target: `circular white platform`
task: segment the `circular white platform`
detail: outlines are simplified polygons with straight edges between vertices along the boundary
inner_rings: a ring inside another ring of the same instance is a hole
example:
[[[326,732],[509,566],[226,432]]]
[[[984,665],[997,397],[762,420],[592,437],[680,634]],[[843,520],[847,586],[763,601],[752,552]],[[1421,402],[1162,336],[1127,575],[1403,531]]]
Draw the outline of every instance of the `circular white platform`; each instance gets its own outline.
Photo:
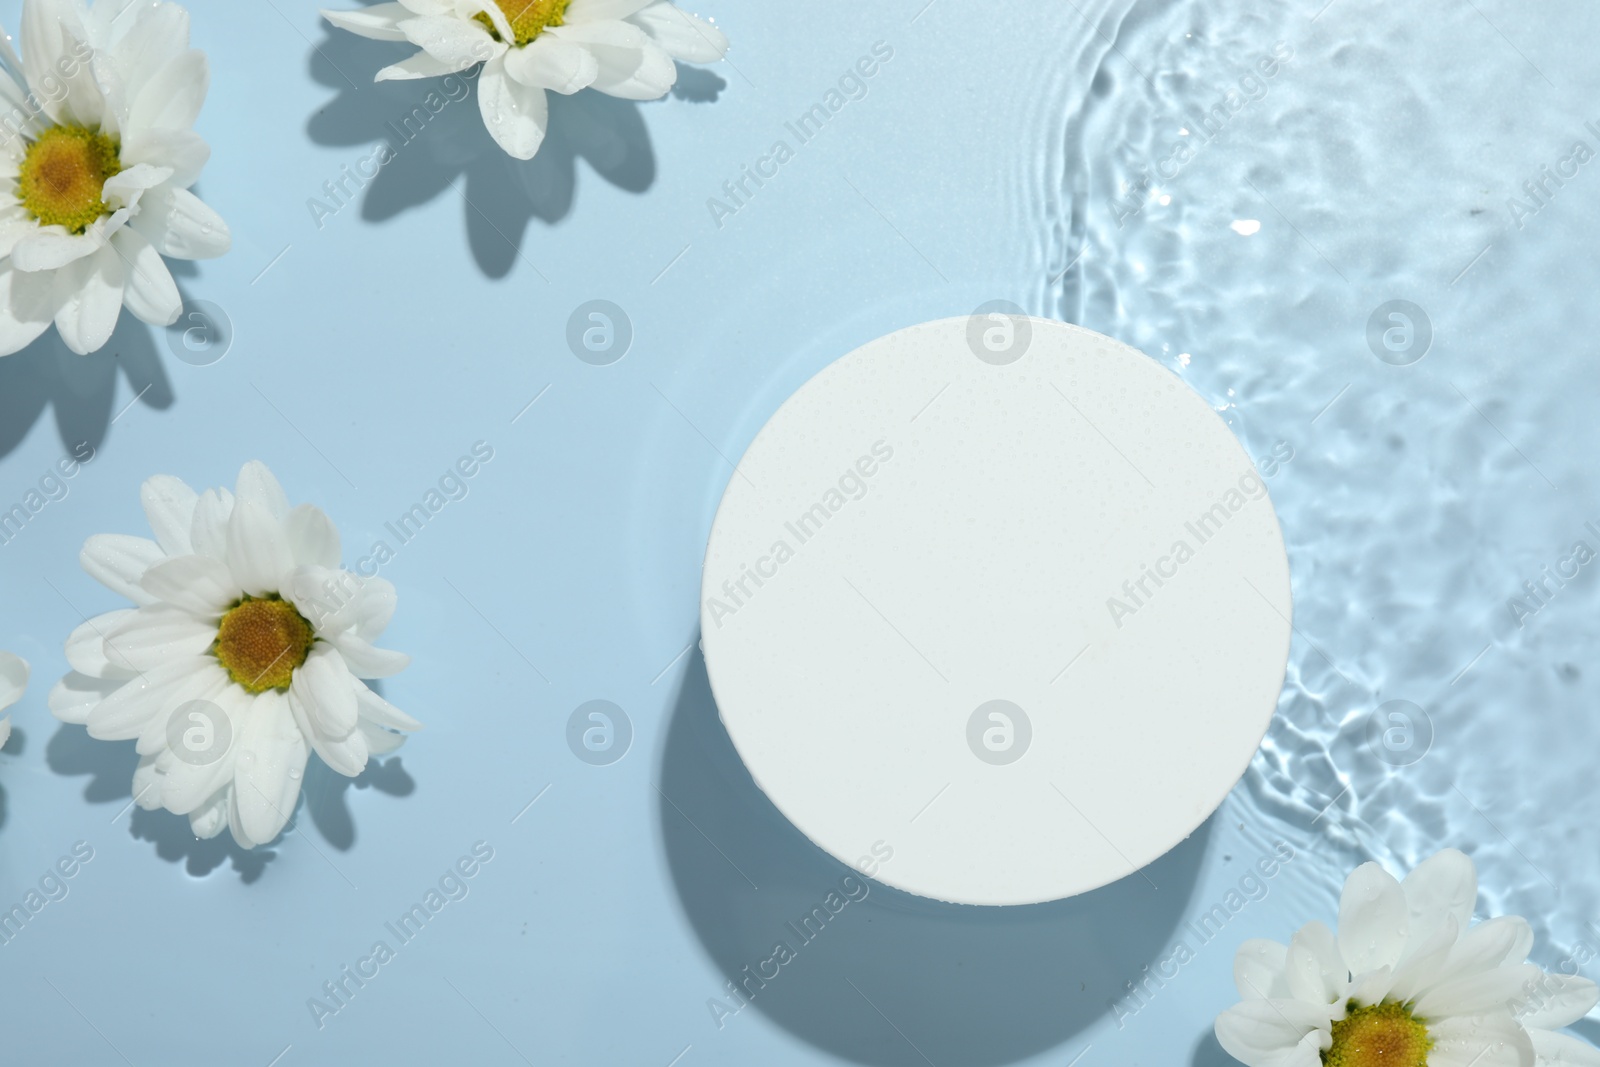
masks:
[[[1091,331],[1043,320],[997,314],[930,322],[876,340],[827,367],[783,404],[753,442],[727,486],[709,541],[703,579],[702,646],[721,718],[754,779],[776,806],[818,846],[886,883],[928,897],[969,904],[1019,904],[1071,896],[1127,876],[1181,842],[1216,808],[1244,771],[1272,716],[1285,672],[1292,614],[1287,558],[1264,480],[1221,418],[1177,377],[1138,351]]]

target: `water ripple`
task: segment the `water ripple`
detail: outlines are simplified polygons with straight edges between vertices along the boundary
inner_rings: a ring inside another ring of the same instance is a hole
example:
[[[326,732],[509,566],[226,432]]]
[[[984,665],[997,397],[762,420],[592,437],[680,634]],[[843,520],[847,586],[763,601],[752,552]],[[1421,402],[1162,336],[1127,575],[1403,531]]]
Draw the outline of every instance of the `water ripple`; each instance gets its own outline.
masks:
[[[1227,418],[1253,457],[1293,449],[1270,484],[1294,570],[1296,640],[1278,715],[1238,798],[1264,818],[1316,829],[1342,867],[1372,856],[1404,869],[1441,846],[1462,847],[1479,863],[1484,909],[1528,914],[1541,938],[1535,956],[1553,964],[1581,939],[1600,944],[1600,823],[1591,752],[1600,751],[1600,670],[1593,668],[1597,565],[1579,557],[1600,549],[1600,498],[1592,458],[1600,442],[1590,350],[1600,319],[1591,235],[1600,230],[1600,162],[1578,157],[1577,144],[1600,155],[1600,121],[1586,126],[1600,77],[1577,49],[1600,15],[1572,4],[1539,27],[1508,7],[1427,4],[1427,12],[1364,0],[1266,1],[1243,13],[1218,0],[1142,0],[1101,16],[1092,77],[1059,78],[1041,98],[1089,86],[1053,113],[1061,134],[1022,194],[1041,227],[1049,312],[1130,342],[1181,374]]]

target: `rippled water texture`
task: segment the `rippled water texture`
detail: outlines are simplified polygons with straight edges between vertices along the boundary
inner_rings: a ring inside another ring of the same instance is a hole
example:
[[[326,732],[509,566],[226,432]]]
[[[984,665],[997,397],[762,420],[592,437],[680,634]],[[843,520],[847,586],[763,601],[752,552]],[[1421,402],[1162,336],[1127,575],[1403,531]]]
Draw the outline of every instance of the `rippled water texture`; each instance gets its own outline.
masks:
[[[1373,855],[1401,868],[1448,844],[1477,860],[1487,909],[1526,913],[1541,936],[1535,956],[1553,964],[1582,939],[1600,939],[1588,921],[1600,913],[1600,831],[1593,761],[1600,748],[1600,671],[1593,661],[1600,509],[1594,478],[1596,228],[1600,178],[1600,79],[1584,45],[1600,16],[1573,5],[1531,18],[1508,4],[1251,4],[1141,3],[1100,23],[1105,45],[1089,98],[1064,129],[1058,157],[1049,160],[1052,274],[1044,310],[1129,341],[1181,373],[1220,408],[1256,457],[1293,454],[1269,480],[1292,560],[1296,635],[1278,717],[1246,780],[1247,801],[1265,817],[1319,830],[1354,860]]]

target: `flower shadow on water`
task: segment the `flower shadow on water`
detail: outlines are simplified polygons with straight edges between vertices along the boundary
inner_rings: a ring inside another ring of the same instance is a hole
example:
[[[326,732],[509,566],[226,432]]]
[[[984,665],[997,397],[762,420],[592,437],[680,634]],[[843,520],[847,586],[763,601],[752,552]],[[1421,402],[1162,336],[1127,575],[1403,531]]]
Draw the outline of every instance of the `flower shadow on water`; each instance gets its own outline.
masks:
[[[396,757],[371,761],[363,774],[353,780],[339,776],[314,757],[308,762],[303,806],[293,815],[276,842],[250,850],[241,848],[227,831],[209,840],[195,838],[187,818],[162,810],[147,810],[133,806],[129,815],[131,836],[155,844],[158,856],[171,863],[184,862],[188,874],[199,878],[228,862],[246,885],[258,880],[279,849],[287,846],[286,837],[297,833],[301,816],[307,814],[329,844],[343,852],[353,845],[356,831],[344,797],[349,788],[374,788],[393,797],[409,795],[416,785]],[[132,777],[139,760],[133,742],[108,742],[92,739],[82,725],[62,724],[47,746],[46,759],[53,772],[66,776],[89,776],[83,799],[92,803],[132,804]]]
[[[716,101],[727,86],[726,80],[713,71],[704,68],[677,63],[678,78],[671,91],[674,98],[695,103],[711,103]]]
[[[855,1062],[883,1067],[924,1067],[930,1057],[942,1067],[993,1067],[1055,1049],[1107,1014],[1111,999],[1166,950],[1193,891],[1212,824],[1208,821],[1183,843],[1138,874],[1072,899],[1027,906],[989,908],[939,903],[871,882],[868,895],[841,912],[738,1012],[756,1011],[820,1050]],[[813,845],[775,809],[744,768],[718,716],[701,656],[694,654],[668,727],[660,771],[660,829],[680,905],[725,981],[742,982],[773,954],[775,941],[797,942],[788,924],[804,918],[851,870]],[[708,998],[737,1006],[726,988],[706,988],[705,1035],[718,1031]],[[727,1029],[751,1023],[736,1015],[720,1018]]]
[[[520,161],[505,154],[487,133],[479,113],[475,70],[444,78],[372,82],[375,72],[405,55],[404,47],[331,30],[310,55],[311,76],[339,94],[308,121],[308,134],[316,144],[351,149],[348,161],[326,177],[333,186],[308,191],[307,209],[322,229],[335,224],[357,198],[362,219],[383,222],[453,189],[462,197],[468,242],[478,266],[488,278],[504,277],[515,266],[532,219],[554,226],[570,213],[575,198],[579,158],[617,188],[640,194],[654,184],[656,160],[638,104],[586,90],[572,96],[549,92],[549,126],[545,142],[532,160]],[[712,73],[709,80],[698,73],[690,79],[680,100],[713,101],[726,83]],[[377,150],[388,145],[387,161]]]
[[[406,797],[415,791],[415,781],[405,769],[399,755],[381,759],[372,759],[362,774],[355,778],[346,777],[334,771],[319,759],[313,758],[308,764],[305,777],[303,813],[308,815],[324,839],[339,851],[349,851],[356,839],[355,825],[349,808],[347,795],[350,789],[374,789],[390,797]]]
[[[142,406],[164,411],[174,403],[174,393],[157,348],[156,330],[124,310],[110,339],[100,351],[82,357],[69,350],[53,327],[25,349],[0,359],[0,458],[6,457],[22,442],[47,407],[53,410],[61,446],[66,455],[78,455],[85,444],[98,452],[113,422],[122,415],[116,400],[118,374],[126,376],[131,393]]]
[[[4,746],[0,748],[0,754],[13,757],[23,754],[27,741],[27,734],[23,729],[14,727],[9,738]],[[3,785],[0,785],[0,829],[4,829],[8,816],[8,800]]]
[[[1190,1067],[1239,1067],[1239,1062],[1221,1048],[1214,1032],[1207,1032],[1197,1043]]]

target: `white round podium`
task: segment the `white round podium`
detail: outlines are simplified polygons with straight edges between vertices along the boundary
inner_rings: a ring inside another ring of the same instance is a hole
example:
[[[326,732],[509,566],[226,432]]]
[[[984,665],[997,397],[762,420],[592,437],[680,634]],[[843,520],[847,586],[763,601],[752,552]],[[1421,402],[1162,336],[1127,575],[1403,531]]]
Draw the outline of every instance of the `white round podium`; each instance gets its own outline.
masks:
[[[817,846],[889,885],[942,901],[995,905],[1049,901],[1092,889],[1134,873],[1194,832],[1240,778],[1271,720],[1286,669],[1292,614],[1287,556],[1265,482],[1222,419],[1179,378],[1133,348],[1078,327],[999,312],[912,326],[867,344],[829,366],[789,397],[756,437],[730,480],[715,519],[703,569],[702,644],[714,696],[731,739],[761,790]]]

